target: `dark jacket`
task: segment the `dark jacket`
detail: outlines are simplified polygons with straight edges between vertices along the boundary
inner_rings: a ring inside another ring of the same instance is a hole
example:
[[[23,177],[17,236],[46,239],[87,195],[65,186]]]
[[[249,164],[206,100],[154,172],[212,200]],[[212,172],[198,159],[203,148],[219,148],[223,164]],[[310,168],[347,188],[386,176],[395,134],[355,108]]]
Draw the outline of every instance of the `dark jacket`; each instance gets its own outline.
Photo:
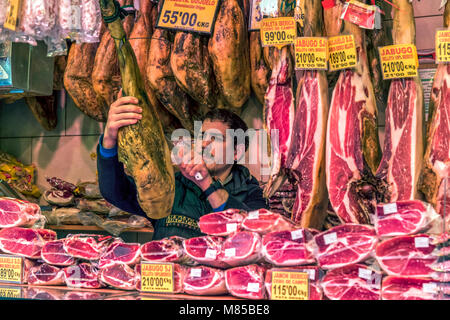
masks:
[[[198,226],[198,221],[201,216],[214,211],[209,202],[203,195],[201,190],[198,186],[178,172],[175,175],[175,197],[171,214],[166,218],[156,220],[149,218],[155,228],[153,239],[157,240],[174,235],[189,238],[203,235]],[[110,158],[102,157],[97,146],[97,164],[99,185],[102,196],[111,204],[127,212],[147,217],[137,201],[137,191],[133,179],[125,174],[123,164],[118,161],[117,155]],[[251,175],[248,169],[240,165],[234,165],[232,169],[232,179],[223,186],[230,195],[224,209],[235,208],[249,211],[267,207],[266,202],[262,195],[262,191],[257,180]]]

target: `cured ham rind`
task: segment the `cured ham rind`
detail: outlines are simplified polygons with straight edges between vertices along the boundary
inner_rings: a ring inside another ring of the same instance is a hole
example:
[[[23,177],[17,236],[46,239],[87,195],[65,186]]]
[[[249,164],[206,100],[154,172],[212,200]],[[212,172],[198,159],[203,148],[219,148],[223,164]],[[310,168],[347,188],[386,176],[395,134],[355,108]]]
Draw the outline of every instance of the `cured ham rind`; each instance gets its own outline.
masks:
[[[136,58],[130,44],[126,39],[126,34],[120,21],[116,20],[107,25],[114,39],[119,60],[124,95],[134,96],[139,100],[142,110],[142,119],[137,123],[120,129],[118,135],[118,151],[119,161],[123,163],[134,180],[137,188],[137,196],[139,204],[148,217],[158,219],[168,216],[172,209],[175,190],[175,178],[169,148],[165,138],[161,123],[155,112],[155,108],[151,105],[145,90],[144,83],[138,67]],[[100,3],[103,17],[110,17],[114,15],[115,9],[115,3],[111,0],[104,0]]]
[[[261,44],[260,31],[250,31],[250,52],[251,74],[251,86],[257,98],[261,104],[264,104],[264,96],[267,90],[269,83],[270,75],[270,71],[264,59],[263,48]]]

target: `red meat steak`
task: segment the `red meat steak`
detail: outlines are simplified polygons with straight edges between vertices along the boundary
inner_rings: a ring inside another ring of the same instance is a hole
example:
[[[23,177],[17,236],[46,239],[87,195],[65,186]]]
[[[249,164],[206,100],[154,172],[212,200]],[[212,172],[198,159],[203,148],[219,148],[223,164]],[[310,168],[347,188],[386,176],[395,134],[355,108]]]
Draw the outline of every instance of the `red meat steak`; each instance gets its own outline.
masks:
[[[222,261],[226,263],[230,267],[239,266],[258,262],[261,258],[262,241],[260,235],[254,232],[242,231],[228,237],[225,241],[222,246]]]
[[[137,277],[134,270],[124,263],[118,262],[120,263],[111,264],[99,270],[99,279],[104,283],[114,288],[126,290],[136,290]]]
[[[165,239],[151,241],[146,243],[141,246],[141,256],[144,261],[157,262],[183,262],[186,258],[183,247],[183,239],[179,237],[174,236],[169,238],[163,238]]]
[[[387,204],[383,204],[377,205],[377,215],[375,221],[375,227],[378,235],[382,237],[389,237],[413,234],[427,229],[431,222],[439,218],[439,217],[431,205],[417,200],[405,200]]]
[[[17,227],[29,227],[33,225],[39,219],[41,215],[41,211],[39,205],[34,203],[29,202],[13,198],[5,197],[0,197],[0,228]]]
[[[77,261],[73,257],[69,255],[65,252],[63,244],[64,244],[64,240],[56,240],[52,241],[46,242],[41,251],[41,258],[47,263],[52,265],[61,266],[67,266],[72,265]]]
[[[81,288],[87,288],[94,289],[102,287],[101,283],[98,279],[98,270],[88,263],[80,263],[80,264],[72,266],[67,267],[63,269],[65,276],[65,282],[68,287]]]
[[[47,241],[56,239],[56,234],[53,230],[39,229],[32,229],[17,227],[13,227],[11,228],[7,228],[0,230],[0,250],[6,253],[27,257],[33,259],[37,259],[41,257],[41,250]]]
[[[196,295],[223,295],[227,293],[225,282],[224,271],[222,270],[209,267],[201,266],[193,267],[187,270],[186,275],[183,281],[184,292],[189,294]]]
[[[30,268],[27,279],[27,283],[33,285],[62,285],[65,283],[64,279],[64,275],[63,270],[59,268],[45,263],[41,264],[41,265]]]
[[[364,261],[371,256],[378,241],[374,228],[368,225],[348,224],[344,224],[332,228],[315,236],[312,242],[312,249],[317,260],[321,268],[326,269],[332,269],[345,266]]]
[[[291,266],[309,264],[315,262],[315,258],[309,250],[307,246],[307,242],[313,239],[314,234],[319,233],[312,229],[293,229],[290,231],[278,231],[269,233],[263,236],[263,243],[262,253],[265,260],[273,265],[282,266]]]
[[[233,233],[240,230],[242,222],[244,218],[245,212],[237,209],[229,209],[224,211],[207,214],[200,217],[199,222],[199,227],[202,232],[209,235],[218,236],[225,236]]]
[[[101,255],[98,264],[98,268],[103,268],[116,263],[119,262],[123,263],[127,265],[134,265],[139,262],[140,258],[140,244],[136,243],[124,243],[121,241],[116,241],[109,245],[109,246],[105,252]]]
[[[112,237],[108,236],[95,235],[81,234],[77,234],[73,235],[69,235],[64,241],[64,248],[67,253],[72,256],[76,258],[84,259],[89,260],[98,260],[103,252],[105,251],[108,245],[113,239]]]
[[[383,300],[435,300],[437,296],[437,283],[431,279],[427,278],[398,277],[398,276],[388,276],[383,279],[381,296]]]
[[[281,215],[270,211],[265,209],[261,209],[249,212],[242,222],[242,228],[245,230],[259,233],[259,234],[263,235],[269,232],[287,230],[291,229],[293,225],[288,219]]]
[[[380,289],[382,276],[381,272],[376,271],[368,266],[360,264],[351,265],[331,270],[325,275],[321,282],[322,287],[326,296],[332,300],[380,300]]]
[[[183,247],[187,255],[196,262],[214,267],[222,268],[226,268],[227,266],[222,260],[223,251],[222,250],[222,246],[225,238],[214,236],[204,236],[202,237],[197,237],[184,240]]]
[[[265,299],[265,289],[264,285],[265,273],[265,268],[254,264],[251,265],[243,266],[225,270],[225,275],[226,287],[231,295],[242,298],[249,299]]]
[[[428,235],[422,234],[418,234],[416,235],[395,237],[384,241],[378,244],[375,251],[376,259],[384,271],[390,275],[399,276],[429,277],[433,271],[431,267],[437,260],[437,256],[432,253],[436,246],[431,243],[431,239]]]

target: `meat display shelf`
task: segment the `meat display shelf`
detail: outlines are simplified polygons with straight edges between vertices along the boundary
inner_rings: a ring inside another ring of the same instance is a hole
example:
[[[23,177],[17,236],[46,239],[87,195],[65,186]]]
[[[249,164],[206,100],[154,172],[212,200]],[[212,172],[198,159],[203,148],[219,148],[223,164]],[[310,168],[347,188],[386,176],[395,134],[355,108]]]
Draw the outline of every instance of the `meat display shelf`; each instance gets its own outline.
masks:
[[[46,225],[46,228],[54,230],[65,230],[72,231],[70,230],[85,231],[105,231],[105,230],[99,227],[95,226],[72,225]],[[126,229],[122,232],[129,232],[148,233],[152,233],[154,232],[153,228],[128,228],[130,229]]]

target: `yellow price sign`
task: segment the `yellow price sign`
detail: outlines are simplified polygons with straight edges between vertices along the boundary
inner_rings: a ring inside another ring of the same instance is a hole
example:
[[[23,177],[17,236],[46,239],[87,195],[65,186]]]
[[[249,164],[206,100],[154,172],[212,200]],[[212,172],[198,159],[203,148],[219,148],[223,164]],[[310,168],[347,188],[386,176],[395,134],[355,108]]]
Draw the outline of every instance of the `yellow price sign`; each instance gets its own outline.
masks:
[[[412,44],[403,44],[401,45],[394,45],[382,47],[378,48],[382,70],[383,78],[385,80],[391,79],[402,78],[414,77],[418,76],[418,58],[416,46]]]
[[[329,61],[330,71],[334,71],[339,70],[355,67],[357,64],[356,47],[353,35],[342,35],[328,38],[328,57]]]
[[[141,267],[141,291],[145,292],[164,293],[174,293],[174,269],[173,264],[169,263],[160,263],[162,264],[142,262]]]
[[[218,0],[164,0],[160,14],[158,18],[157,27],[169,29],[192,31],[200,33],[211,34],[218,8]]]
[[[309,300],[309,276],[307,272],[290,271],[272,270],[271,295],[271,300]]]
[[[22,290],[21,288],[7,287],[0,287],[0,297],[3,298],[22,298]]]
[[[22,283],[22,279],[23,273],[22,275],[23,257],[17,257],[5,255],[0,255],[0,282],[13,283],[18,283],[18,284]]]
[[[20,7],[20,0],[10,0],[7,13],[6,20],[3,26],[8,29],[15,31],[16,29],[17,23]],[[1,9],[4,10],[4,8]]]
[[[270,46],[274,46],[280,48],[286,45],[293,44],[296,38],[296,23],[294,17],[281,17],[279,18],[267,18],[262,20],[260,26],[260,32],[262,45],[263,47]]]
[[[295,42],[295,69],[300,70],[304,69],[321,70],[327,70],[327,39],[322,37],[298,37]]]
[[[437,30],[435,40],[436,50],[435,48],[436,54],[436,63],[445,63],[450,62],[450,30]]]

